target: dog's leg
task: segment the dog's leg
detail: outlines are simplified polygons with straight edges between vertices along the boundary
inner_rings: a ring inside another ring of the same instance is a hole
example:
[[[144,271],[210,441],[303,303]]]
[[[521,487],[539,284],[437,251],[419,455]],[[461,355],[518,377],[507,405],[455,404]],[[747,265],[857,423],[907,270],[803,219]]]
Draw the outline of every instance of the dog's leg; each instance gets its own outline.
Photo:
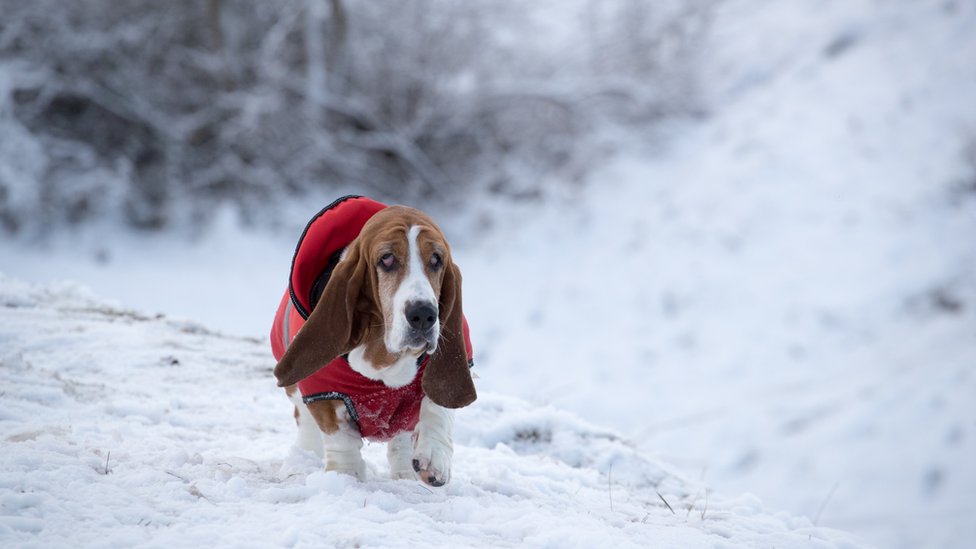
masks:
[[[387,444],[387,455],[390,467],[390,476],[394,479],[416,479],[416,475],[412,467],[413,451],[412,436],[412,432],[404,432],[393,437]]]
[[[352,475],[361,480],[365,479],[366,466],[361,454],[363,440],[355,423],[349,415],[342,401],[334,400],[323,400],[310,403],[306,405],[321,431],[325,450],[325,470]]]
[[[453,446],[452,437],[454,418],[454,411],[441,407],[424,397],[421,404],[420,416],[418,424],[414,431],[414,449],[412,465],[422,481],[433,486],[441,486],[450,481]]]
[[[361,456],[361,449],[363,445],[363,439],[353,425],[354,432],[349,432],[345,429],[341,429],[333,434],[324,436],[326,454],[325,458],[326,464],[325,471],[334,471],[355,476],[358,480],[365,480],[366,474],[366,465]]]
[[[295,446],[303,450],[312,451],[319,457],[323,457],[323,441],[322,432],[316,422],[309,410],[302,401],[301,395],[296,386],[293,385],[286,388],[286,392],[289,398],[295,407],[295,418],[298,428],[298,432]]]

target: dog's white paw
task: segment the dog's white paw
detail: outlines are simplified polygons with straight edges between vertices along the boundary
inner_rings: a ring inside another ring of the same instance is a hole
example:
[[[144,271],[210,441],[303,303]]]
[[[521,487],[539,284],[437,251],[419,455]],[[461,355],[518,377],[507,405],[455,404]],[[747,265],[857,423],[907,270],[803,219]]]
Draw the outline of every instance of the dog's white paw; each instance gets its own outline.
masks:
[[[361,457],[357,456],[359,459],[351,459],[345,456],[339,457],[331,453],[327,453],[325,471],[334,471],[341,474],[350,475],[361,481],[366,480],[366,466],[365,462]]]
[[[406,432],[397,435],[388,442],[387,451],[387,455],[390,468],[390,477],[395,480],[416,480],[416,475],[412,468],[413,443],[412,438],[412,433]]]
[[[416,442],[412,462],[413,469],[422,481],[432,486],[442,486],[450,482],[451,470],[451,463],[453,455],[453,449],[451,445],[447,445],[427,437],[420,433]]]
[[[284,458],[278,473],[278,478],[283,481],[295,476],[306,474],[319,469],[322,465],[322,459],[312,452],[293,446],[290,450],[288,455]]]
[[[366,478],[366,470],[365,465],[356,468],[338,467],[327,465],[324,471],[334,471],[338,473],[352,476],[360,481],[364,481]]]
[[[391,470],[390,474],[390,478],[394,480],[414,480],[417,478],[417,474],[411,469],[407,469],[405,470]]]

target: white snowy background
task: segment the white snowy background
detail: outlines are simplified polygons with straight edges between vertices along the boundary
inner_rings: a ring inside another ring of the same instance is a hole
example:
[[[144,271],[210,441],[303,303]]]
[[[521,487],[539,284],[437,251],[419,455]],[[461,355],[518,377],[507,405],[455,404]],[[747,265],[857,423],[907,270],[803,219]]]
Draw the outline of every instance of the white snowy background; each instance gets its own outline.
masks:
[[[317,464],[290,452],[291,410],[268,376],[272,361],[266,338],[298,233],[307,218],[333,197],[324,195],[281,206],[281,228],[242,229],[233,208],[217,210],[210,228],[193,241],[177,229],[146,236],[108,222],[42,239],[6,236],[0,245],[0,378],[0,540],[27,546],[74,538],[86,545],[315,545],[317,531],[339,545],[470,545],[722,547],[971,547],[976,536],[976,73],[976,5],[967,1],[735,1],[717,2],[698,77],[702,113],[658,124],[645,135],[609,127],[592,129],[600,149],[577,184],[540,177],[541,197],[525,202],[474,191],[462,208],[431,210],[447,230],[465,277],[465,306],[475,344],[480,401],[459,415],[455,478],[446,489],[431,493],[417,484],[383,480],[383,448],[367,447],[373,478],[363,485],[319,471]]]

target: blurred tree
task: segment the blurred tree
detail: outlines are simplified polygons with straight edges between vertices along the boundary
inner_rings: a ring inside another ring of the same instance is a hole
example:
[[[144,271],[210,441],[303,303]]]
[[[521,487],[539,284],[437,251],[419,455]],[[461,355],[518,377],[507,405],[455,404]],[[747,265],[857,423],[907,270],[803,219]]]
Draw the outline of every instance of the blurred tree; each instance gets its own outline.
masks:
[[[590,158],[581,144],[602,122],[641,123],[693,108],[694,67],[692,52],[706,28],[707,1],[654,3],[671,9],[649,10],[645,3],[627,0],[598,4],[588,0],[533,6],[502,0],[381,0],[347,3],[337,0],[293,0],[277,3],[248,0],[169,1],[129,0],[6,0],[0,30],[0,134],[21,141],[0,143],[0,223],[7,231],[81,223],[101,216],[120,217],[131,226],[149,229],[206,222],[215,203],[234,203],[250,220],[274,215],[274,204],[316,188],[357,189],[386,200],[457,200],[463,190],[483,189],[515,196],[533,195],[543,174],[571,180],[584,171]],[[548,30],[568,25],[575,31],[554,40]],[[585,27],[590,40],[576,39]]]

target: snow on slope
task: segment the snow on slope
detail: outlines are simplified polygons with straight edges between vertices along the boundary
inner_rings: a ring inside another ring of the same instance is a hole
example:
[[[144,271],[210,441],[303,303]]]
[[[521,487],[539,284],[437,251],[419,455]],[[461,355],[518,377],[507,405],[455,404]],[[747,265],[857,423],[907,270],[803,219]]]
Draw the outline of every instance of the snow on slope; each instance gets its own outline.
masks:
[[[625,150],[581,192],[555,207],[516,213],[499,223],[493,238],[464,254],[466,297],[486,388],[565,408],[615,428],[688,471],[704,471],[705,479],[721,489],[754,491],[765,501],[814,518],[823,508],[820,523],[848,529],[883,547],[971,547],[976,533],[976,400],[976,193],[959,190],[976,176],[960,154],[976,135],[976,3],[855,0],[780,2],[724,1],[718,15],[708,83],[717,108],[707,122],[677,129],[675,142],[663,151]]]
[[[727,493],[755,492],[766,504],[852,531],[881,547],[968,548],[975,536],[976,375],[976,196],[961,184],[975,176],[958,155],[976,130],[976,3],[919,0],[727,0],[721,3],[703,91],[713,97],[711,116],[673,129],[667,148],[644,149],[636,139],[577,194],[558,181],[552,191],[564,198],[515,211],[510,204],[487,204],[487,218],[500,219],[488,239],[448,228],[465,276],[465,307],[472,324],[482,391],[525,398],[530,404],[482,397],[510,417],[551,414],[537,405],[553,405],[620,432],[644,453],[657,453],[688,475]],[[0,246],[0,268],[32,280],[77,279],[140,309],[170,311],[240,333],[264,334],[281,291],[298,228],[284,239],[240,232],[222,224],[196,248],[166,237],[152,241],[99,233],[80,245],[73,239],[39,252],[13,242]],[[602,509],[599,479],[576,493],[552,492]],[[573,447],[544,445],[518,451],[544,460]],[[469,460],[494,442],[465,434]],[[104,240],[111,258],[102,265],[89,260]],[[300,223],[317,209],[312,199],[294,222]],[[276,466],[274,448],[259,454]],[[212,455],[234,453],[226,444]],[[616,501],[619,463],[613,471]],[[609,468],[592,458],[601,474]]]
[[[48,547],[68,541],[81,546],[225,546],[532,547],[856,547],[843,535],[782,513],[767,513],[753,495],[730,498],[701,492],[703,487],[680,477],[662,463],[644,456],[616,435],[553,408],[538,408],[514,399],[483,393],[476,405],[459,413],[453,481],[443,489],[430,490],[417,481],[387,480],[384,445],[369,444],[365,451],[372,470],[366,483],[322,470],[318,458],[289,449],[294,430],[289,403],[272,382],[272,359],[265,342],[220,335],[200,326],[108,306],[68,286],[49,288],[0,279],[0,546]],[[658,498],[658,490],[674,510],[672,514]]]

